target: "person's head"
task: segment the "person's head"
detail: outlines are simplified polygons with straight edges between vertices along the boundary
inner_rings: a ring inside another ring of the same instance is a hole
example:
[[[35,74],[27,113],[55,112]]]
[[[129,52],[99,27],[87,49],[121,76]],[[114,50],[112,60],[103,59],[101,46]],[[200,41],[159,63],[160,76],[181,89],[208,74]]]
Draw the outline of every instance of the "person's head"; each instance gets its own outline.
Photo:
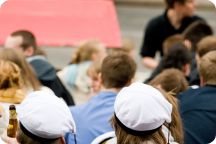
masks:
[[[181,12],[184,17],[192,16],[194,14],[196,6],[195,1],[196,0],[165,0],[165,3],[167,7],[167,9],[174,9],[178,11],[179,12]]]
[[[200,61],[199,66],[200,79],[201,83],[200,85],[202,86],[207,84],[212,85],[216,85],[216,72],[215,74],[216,70],[216,51],[214,50],[215,51],[211,51],[206,54],[202,57]]]
[[[184,44],[180,43],[177,43],[175,44],[169,49],[167,54],[163,59],[163,69],[171,68],[175,68],[180,70],[186,75],[184,76],[188,76],[190,73],[191,54],[189,50],[188,49]]]
[[[93,62],[88,69],[87,73],[91,80],[91,84],[90,85],[92,89],[92,91],[97,93],[98,92],[100,91],[102,86],[101,81],[100,75],[101,73],[101,69],[102,61],[95,61],[97,62]]]
[[[172,94],[176,96],[177,95],[181,92],[185,91],[188,87],[188,83],[183,73],[179,70],[174,68],[169,68],[171,69],[166,69],[164,70],[159,74],[152,80],[148,83],[151,85],[158,87],[160,87],[167,92],[172,92]]]
[[[167,37],[163,43],[163,52],[164,56],[167,55],[169,48],[171,48],[174,44],[179,43],[183,42],[181,43],[183,43],[184,40],[182,35],[178,34],[174,34],[176,35],[169,36],[168,39]]]
[[[71,132],[75,133],[76,131],[75,124],[73,118],[69,109],[65,103],[65,102],[60,99],[51,92],[45,91],[35,91],[28,95],[26,99],[21,103],[17,112],[18,112],[19,125],[17,135],[16,137],[18,142],[22,144],[60,144],[64,143],[63,138],[65,133],[70,132]]]
[[[122,46],[120,48],[116,48],[112,49],[111,55],[112,54],[121,53],[125,53],[129,55],[130,57],[135,58],[135,46],[132,40],[124,38],[122,41]]]
[[[197,49],[197,43],[202,39],[207,36],[212,35],[213,35],[213,31],[210,25],[209,25],[204,21],[199,20],[201,21],[196,21],[189,25],[184,31],[182,35],[183,35],[184,39],[189,41],[191,44],[191,49],[194,51],[198,50]]]
[[[80,44],[77,48],[75,52],[73,53],[71,62],[69,63],[80,63],[86,61],[97,61],[102,59],[107,55],[106,50],[106,48],[104,44],[97,40],[89,40],[87,41],[86,41]]]
[[[206,36],[208,37],[204,37],[198,44],[197,51],[196,60],[197,58],[197,63],[199,63],[200,58],[201,58],[207,53],[211,51],[212,51],[216,50],[216,36]]]
[[[36,77],[36,76],[33,70],[30,65],[26,61],[24,56],[23,53],[18,50],[14,49],[7,49],[3,48],[1,49],[0,50],[0,60],[5,60],[13,62],[17,64],[21,70],[21,74],[24,81],[24,85],[28,88],[35,90],[39,90],[40,88],[40,83]]]
[[[106,88],[121,88],[131,83],[136,71],[136,64],[134,60],[129,56],[126,54],[120,53],[118,54],[108,55],[103,61],[102,63],[101,72],[102,85]]]
[[[38,48],[37,46],[36,39],[33,33],[27,30],[17,30],[10,34],[10,36],[6,39],[5,43],[5,47],[8,48],[12,48],[22,50],[25,56],[31,56],[35,54],[36,53],[37,53]]]
[[[133,143],[140,144],[149,141],[159,144],[165,144],[166,140],[164,135],[161,130],[162,125],[166,123],[164,122],[170,123],[171,119],[172,105],[168,102],[160,91],[152,86],[141,83],[136,82],[127,87],[123,88],[117,95],[114,105],[114,115],[111,120],[113,128],[114,128],[117,139],[117,144],[129,143]]]

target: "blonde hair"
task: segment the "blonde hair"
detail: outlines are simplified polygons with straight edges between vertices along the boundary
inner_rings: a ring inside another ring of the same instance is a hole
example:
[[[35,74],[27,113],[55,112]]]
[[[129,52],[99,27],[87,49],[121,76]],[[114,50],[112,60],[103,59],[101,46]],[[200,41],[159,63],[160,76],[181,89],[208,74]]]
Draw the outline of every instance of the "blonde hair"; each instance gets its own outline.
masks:
[[[117,144],[141,144],[148,141],[152,141],[156,144],[166,144],[166,139],[162,131],[162,128],[161,128],[155,132],[153,134],[149,135],[136,136],[129,134],[123,129],[119,125],[114,115],[111,119],[111,123],[113,128],[115,129],[115,133],[117,138]]]
[[[72,64],[76,64],[86,61],[92,60],[92,55],[95,53],[99,52],[102,48],[103,47],[104,49],[104,46],[100,41],[96,40],[91,40],[84,42],[79,45],[76,50],[72,56],[72,59],[70,63]]]
[[[200,62],[199,65],[199,71],[201,76],[203,77],[205,85],[206,84],[215,85],[216,83],[216,72],[215,74],[216,70],[216,51],[212,51],[208,53],[202,57]]]
[[[33,70],[31,66],[29,65],[25,59],[24,55],[19,50],[13,49],[4,48],[0,50],[0,59],[13,62],[18,65],[21,70],[21,75],[23,79],[24,83],[25,86],[30,87],[34,90],[39,90],[41,85],[39,81],[36,77],[36,75]]]
[[[22,80],[20,68],[14,63],[9,61],[0,60],[0,89],[5,89],[14,87],[17,88],[22,88],[23,86],[23,80]]]

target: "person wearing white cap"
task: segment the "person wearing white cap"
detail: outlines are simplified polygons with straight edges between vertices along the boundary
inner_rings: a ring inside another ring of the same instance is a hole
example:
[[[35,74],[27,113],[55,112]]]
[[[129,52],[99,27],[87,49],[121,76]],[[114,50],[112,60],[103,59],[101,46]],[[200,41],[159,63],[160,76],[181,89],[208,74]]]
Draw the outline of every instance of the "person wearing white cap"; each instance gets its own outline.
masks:
[[[63,100],[62,100],[55,96],[53,96],[54,94],[50,92],[42,91],[37,91],[30,93],[28,97],[22,102],[17,111],[18,112],[19,126],[17,134],[17,139],[18,143],[23,144],[64,144],[65,142],[63,138],[65,133],[67,132],[71,132],[75,133],[76,129],[74,121],[69,109]]]
[[[90,144],[94,139],[100,135],[112,130],[114,130],[109,123],[109,121],[114,111],[114,104],[116,97],[117,93],[124,87],[130,85],[134,76],[136,69],[136,64],[132,58],[127,55],[128,54],[122,53],[124,54],[116,54],[110,55],[105,58],[102,63],[101,74],[102,90],[98,94],[94,96],[85,104],[78,106],[70,108],[75,120],[77,128],[77,134],[76,132],[77,140],[77,144]],[[66,135],[66,142],[72,144],[74,141],[72,135]]]
[[[113,143],[122,144],[131,144],[129,143],[138,144],[143,144],[141,143],[150,144],[166,144],[167,141],[163,132],[162,131],[162,126],[166,123],[170,123],[171,121],[172,106],[165,98],[160,91],[153,87],[145,84],[136,82],[132,84],[128,87],[123,88],[118,94],[114,106],[114,115],[112,118],[112,124],[115,130],[116,137],[116,141]]]

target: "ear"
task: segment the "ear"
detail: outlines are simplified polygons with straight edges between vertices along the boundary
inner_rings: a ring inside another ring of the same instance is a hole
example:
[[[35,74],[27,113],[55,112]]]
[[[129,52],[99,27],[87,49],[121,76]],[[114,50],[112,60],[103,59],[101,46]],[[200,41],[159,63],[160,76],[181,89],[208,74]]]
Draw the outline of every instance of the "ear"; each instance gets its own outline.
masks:
[[[183,42],[183,43],[191,52],[192,46],[191,40],[190,42],[188,39],[187,39],[186,38]]]
[[[183,72],[185,76],[189,76],[190,74],[190,64],[185,64],[183,67]]]
[[[25,49],[23,53],[24,53],[24,55],[28,57],[33,55],[34,53],[34,48],[32,47],[27,47],[29,48]]]
[[[59,144],[66,144],[65,140],[62,136],[59,141]]]
[[[200,85],[201,87],[205,85],[205,80],[204,79],[200,74]]]

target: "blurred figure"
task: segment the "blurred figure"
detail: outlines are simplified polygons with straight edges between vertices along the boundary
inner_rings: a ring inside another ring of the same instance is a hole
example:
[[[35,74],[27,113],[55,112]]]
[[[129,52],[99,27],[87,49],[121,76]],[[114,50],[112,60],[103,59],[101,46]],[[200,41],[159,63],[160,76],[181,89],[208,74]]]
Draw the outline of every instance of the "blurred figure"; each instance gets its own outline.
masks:
[[[33,68],[39,80],[43,85],[48,87],[53,90],[53,91],[58,97],[62,97],[68,105],[74,105],[74,103],[71,95],[70,95],[57,77],[55,68],[49,63],[44,55],[44,52],[40,49],[38,48],[37,44],[36,39],[32,32],[25,30],[19,30],[14,32],[6,39],[5,43],[5,47],[8,48],[18,49],[18,50],[22,51],[27,60]]]
[[[102,134],[112,130],[112,128],[109,124],[109,120],[112,115],[114,111],[113,108],[115,99],[118,92],[124,87],[130,84],[134,76],[136,69],[136,64],[132,58],[125,54],[118,54],[114,55],[110,55],[105,58],[102,63],[101,72],[101,77],[102,87],[101,92],[91,98],[88,102],[84,104],[79,106],[71,107],[70,109],[74,118],[77,128],[77,144],[87,144],[91,143],[93,139]],[[73,144],[74,140],[72,135],[66,135],[67,143]]]
[[[216,99],[216,72],[215,74],[216,68],[216,51],[211,51],[202,57],[199,64],[199,68],[201,87],[199,88],[191,88],[184,92],[179,95],[178,97],[180,101],[180,113],[183,120],[184,132],[185,137],[184,142],[186,144],[205,144],[209,143],[214,140],[216,133],[216,105],[215,107]]]
[[[80,104],[86,102],[90,97],[89,98],[90,90],[90,78],[87,73],[89,68],[92,63],[93,62],[102,61],[107,54],[106,52],[106,48],[104,44],[97,40],[89,40],[82,43],[78,46],[76,50],[73,54],[72,59],[69,65],[64,68],[63,69],[63,70],[58,72],[58,75],[62,82],[74,98],[76,104]]]
[[[5,111],[1,104],[0,105],[0,143],[3,144],[7,144],[2,140],[1,136],[4,132],[6,130],[8,123],[7,125],[7,120]]]
[[[192,23],[184,30],[183,35],[184,38],[191,46],[192,59],[191,66],[191,72],[189,78],[189,84],[192,85],[199,85],[200,82],[198,76],[199,78],[198,74],[197,65],[195,57],[197,49],[197,45],[201,39],[202,39],[207,36],[213,35],[213,31],[210,25],[203,21],[197,21]]]
[[[128,87],[123,88],[118,94],[114,106],[114,115],[112,118],[112,126],[114,127],[116,138],[110,140],[112,144],[120,144],[133,143],[139,144],[144,143],[151,144],[155,143],[159,144],[172,143],[166,139],[169,132],[166,134],[162,133],[163,126],[166,122],[169,123],[171,122],[171,118],[172,106],[164,97],[162,93],[156,89],[151,86],[140,83],[134,83]],[[168,135],[170,136],[168,139],[172,136]]]
[[[162,45],[162,44],[166,38],[170,36],[178,33],[182,33],[188,26],[188,25],[197,20],[201,20],[201,18],[197,16],[194,16],[195,6],[195,0],[165,0],[166,6],[167,6],[165,12],[161,15],[154,18],[149,22],[145,30],[144,38],[140,53],[142,57],[142,63],[147,67],[151,69],[154,69],[158,64],[158,63],[154,58],[157,51],[159,51],[161,56],[163,56]]]
[[[174,68],[178,69],[184,73],[185,77],[188,77],[190,73],[191,55],[190,51],[188,49],[184,44],[180,43],[176,43],[170,48],[169,49],[167,55],[163,57],[162,61],[161,61],[160,65],[158,65],[157,71],[153,71],[155,72],[151,74],[151,76],[144,82],[147,83],[153,79],[156,76],[164,70],[170,68]]]

